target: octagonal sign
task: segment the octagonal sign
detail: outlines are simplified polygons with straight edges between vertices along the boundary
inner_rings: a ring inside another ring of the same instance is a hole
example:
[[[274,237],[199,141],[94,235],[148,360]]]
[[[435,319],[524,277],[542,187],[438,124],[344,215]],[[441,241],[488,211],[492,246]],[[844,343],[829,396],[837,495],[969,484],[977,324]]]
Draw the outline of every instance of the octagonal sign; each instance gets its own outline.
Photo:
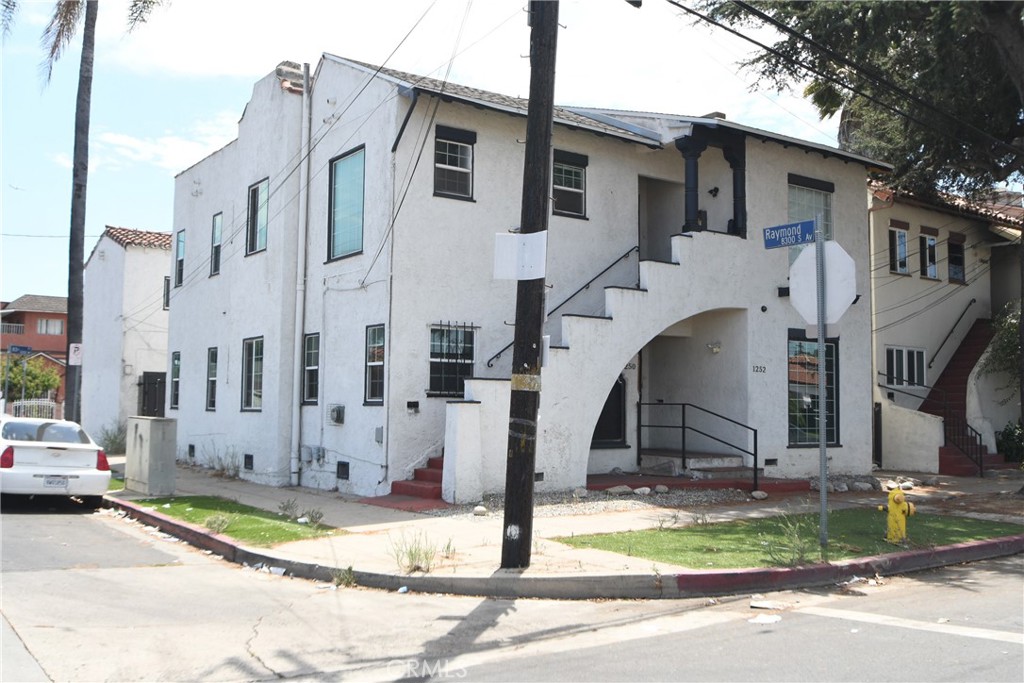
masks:
[[[825,261],[825,288],[826,324],[834,324],[839,320],[852,303],[856,295],[856,268],[854,260],[836,241],[826,241],[823,245]],[[790,268],[790,301],[793,306],[809,325],[817,324],[817,311],[816,250],[813,245],[804,249],[799,255]]]

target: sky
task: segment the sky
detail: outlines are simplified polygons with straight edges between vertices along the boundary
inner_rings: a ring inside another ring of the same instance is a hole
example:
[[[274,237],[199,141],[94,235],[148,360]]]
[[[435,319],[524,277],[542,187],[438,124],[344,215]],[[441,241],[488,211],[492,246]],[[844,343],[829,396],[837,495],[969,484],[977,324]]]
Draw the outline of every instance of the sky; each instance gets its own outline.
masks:
[[[450,81],[508,95],[526,97],[529,87],[529,30],[524,0],[205,0],[164,0],[145,24],[126,34],[127,0],[100,1],[92,102],[85,252],[86,259],[106,226],[170,232],[173,228],[174,176],[237,137],[237,125],[256,82],[286,59],[315,67],[324,52]],[[823,121],[799,94],[756,89],[756,76],[737,65],[757,48],[717,28],[701,25],[663,0],[645,0],[638,10],[622,0],[562,0],[560,7],[555,103],[700,116],[718,110],[735,122],[827,145],[835,145],[836,120]],[[25,294],[66,296],[72,152],[80,41],[73,43],[57,63],[48,84],[40,69],[44,54],[40,39],[54,0],[22,0],[11,31],[3,38],[0,96],[0,297],[7,302]],[[772,36],[764,30],[752,34],[764,41]]]

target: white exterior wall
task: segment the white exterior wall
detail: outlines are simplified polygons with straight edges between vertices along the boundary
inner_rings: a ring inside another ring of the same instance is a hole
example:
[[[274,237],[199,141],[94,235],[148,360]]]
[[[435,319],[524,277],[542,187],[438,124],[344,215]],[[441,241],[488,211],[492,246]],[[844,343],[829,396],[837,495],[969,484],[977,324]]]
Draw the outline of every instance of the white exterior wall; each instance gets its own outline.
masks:
[[[123,302],[124,290],[125,252],[122,247],[105,235],[100,238],[85,268],[85,286],[83,320],[83,355],[81,397],[81,418],[84,429],[95,438],[105,428],[113,428],[121,417],[123,370],[124,324],[121,317],[126,309]],[[161,278],[167,264],[162,264],[157,272]]]
[[[882,433],[882,468],[889,470],[929,473],[937,473],[939,461],[937,455],[940,447],[944,445],[943,421],[939,417],[894,405],[890,402],[882,402],[882,419],[884,426]]]
[[[300,140],[302,96],[283,90],[274,74],[258,82],[239,126],[239,139],[176,176],[173,242],[178,230],[186,230],[184,285],[171,288],[171,321],[168,345],[168,388],[171,383],[170,355],[181,351],[180,407],[171,409],[168,395],[166,417],[178,419],[178,458],[186,458],[191,445],[196,461],[214,465],[217,457],[243,461],[244,454],[253,454],[253,470],[240,472],[243,477],[279,486],[289,482],[292,389],[295,375],[293,345],[299,174],[294,172]],[[258,337],[264,338],[262,410],[241,411],[241,391],[243,339]],[[268,228],[266,250],[246,255],[246,236],[248,187],[269,177]],[[220,274],[210,276],[210,248],[212,217],[219,212],[224,215]],[[207,348],[219,348],[216,410],[206,410]]]

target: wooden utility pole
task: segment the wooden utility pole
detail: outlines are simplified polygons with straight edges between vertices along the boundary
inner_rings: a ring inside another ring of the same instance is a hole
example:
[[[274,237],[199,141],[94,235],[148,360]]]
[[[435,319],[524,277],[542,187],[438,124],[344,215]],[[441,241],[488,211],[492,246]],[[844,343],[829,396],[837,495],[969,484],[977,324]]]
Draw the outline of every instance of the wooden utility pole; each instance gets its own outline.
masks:
[[[536,451],[537,419],[540,397],[542,328],[545,316],[545,278],[518,281],[514,337],[501,568],[525,568],[530,565],[532,541],[534,479]],[[531,75],[527,124],[520,233],[525,234],[545,232],[548,226],[555,69],[559,5],[557,0],[531,0],[529,11],[531,31],[530,47]]]

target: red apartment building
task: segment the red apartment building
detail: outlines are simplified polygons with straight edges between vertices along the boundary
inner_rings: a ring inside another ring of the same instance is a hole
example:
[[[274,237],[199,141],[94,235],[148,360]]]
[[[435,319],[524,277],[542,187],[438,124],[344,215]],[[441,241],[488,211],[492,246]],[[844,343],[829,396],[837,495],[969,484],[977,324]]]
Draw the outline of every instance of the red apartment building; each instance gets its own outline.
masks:
[[[35,295],[24,295],[10,302],[0,302],[0,347],[6,363],[6,355],[12,346],[29,347],[31,351],[30,357],[40,357],[46,363],[56,368],[62,380],[55,400],[59,404],[64,401],[65,391],[64,381],[67,344],[67,297]]]

